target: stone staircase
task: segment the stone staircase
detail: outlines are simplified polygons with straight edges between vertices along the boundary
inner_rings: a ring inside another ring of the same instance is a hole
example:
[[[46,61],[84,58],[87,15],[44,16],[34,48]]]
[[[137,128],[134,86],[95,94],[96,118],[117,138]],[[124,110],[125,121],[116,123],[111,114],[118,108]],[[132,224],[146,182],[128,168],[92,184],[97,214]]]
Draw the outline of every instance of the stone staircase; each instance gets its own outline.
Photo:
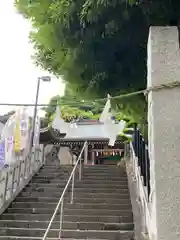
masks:
[[[81,239],[126,240],[134,240],[134,230],[133,217],[127,178],[125,168],[121,167],[101,165],[85,166],[83,170],[83,178],[80,182],[76,175],[74,198],[74,204],[69,203],[71,188],[69,188],[65,196],[62,239]],[[25,240],[29,239],[40,240],[44,234],[54,210],[72,170],[72,166],[59,166],[58,162],[55,161],[51,162],[47,162],[45,166],[33,177],[32,181],[28,184],[4,213],[0,217],[0,239],[7,240],[14,239]],[[59,222],[60,216],[56,215],[47,239],[52,240],[58,239],[59,227]]]

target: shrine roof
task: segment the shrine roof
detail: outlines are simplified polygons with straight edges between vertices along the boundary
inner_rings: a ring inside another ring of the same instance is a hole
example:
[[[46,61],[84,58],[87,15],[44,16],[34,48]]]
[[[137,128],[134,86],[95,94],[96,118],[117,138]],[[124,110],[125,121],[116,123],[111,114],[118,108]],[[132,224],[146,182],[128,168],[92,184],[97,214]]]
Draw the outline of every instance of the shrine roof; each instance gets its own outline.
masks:
[[[57,130],[51,129],[53,128],[44,128],[46,129],[41,129],[40,138],[40,142],[43,143],[51,142],[52,143],[61,143],[65,144],[70,142],[73,143],[88,141],[89,142],[96,142],[101,143],[99,142],[107,143],[109,142],[109,138],[105,137],[99,137],[95,136],[89,137],[90,136],[78,137],[73,137],[63,136],[63,133],[61,133]],[[119,140],[116,140],[116,143],[120,143],[123,141]]]

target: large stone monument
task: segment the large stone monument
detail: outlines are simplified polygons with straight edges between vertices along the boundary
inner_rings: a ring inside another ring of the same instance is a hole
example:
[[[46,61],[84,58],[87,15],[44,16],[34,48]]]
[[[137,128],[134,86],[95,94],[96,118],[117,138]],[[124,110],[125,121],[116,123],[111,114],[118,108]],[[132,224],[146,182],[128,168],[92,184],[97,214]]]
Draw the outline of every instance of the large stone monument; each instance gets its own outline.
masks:
[[[180,240],[180,87],[167,88],[165,87],[156,91],[154,90],[150,91],[148,95],[148,111],[149,133],[149,151],[151,163],[151,183],[152,191],[150,196],[151,214],[151,240]],[[154,87],[163,84],[170,84],[177,81],[180,81],[180,55],[178,29],[175,27],[151,27],[150,30],[148,45],[148,87]]]

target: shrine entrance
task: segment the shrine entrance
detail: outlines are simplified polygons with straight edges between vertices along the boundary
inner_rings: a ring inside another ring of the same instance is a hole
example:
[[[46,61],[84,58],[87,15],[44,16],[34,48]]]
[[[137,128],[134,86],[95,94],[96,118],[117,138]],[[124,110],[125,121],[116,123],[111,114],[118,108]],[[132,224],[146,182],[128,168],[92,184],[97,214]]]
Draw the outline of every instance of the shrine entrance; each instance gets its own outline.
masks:
[[[121,140],[116,140],[114,146],[108,146],[109,140],[110,139],[101,139],[93,138],[95,139],[77,138],[78,139],[72,138],[62,138],[63,135],[58,131],[57,130],[49,129],[45,129],[43,132],[41,129],[40,138],[40,143],[47,144],[52,144],[57,148],[64,147],[68,147],[71,153],[74,155],[78,156],[82,148],[85,141],[88,143],[84,152],[84,154],[83,158],[84,164],[92,165],[99,164],[117,165],[117,162],[120,161],[123,156],[124,152],[124,144]]]
[[[88,164],[93,164],[91,165],[98,164],[117,164],[117,162],[121,160],[124,150],[124,144],[119,141],[116,141],[114,147],[108,146],[108,141],[104,140],[100,139],[102,140],[95,140],[89,143],[88,146]]]

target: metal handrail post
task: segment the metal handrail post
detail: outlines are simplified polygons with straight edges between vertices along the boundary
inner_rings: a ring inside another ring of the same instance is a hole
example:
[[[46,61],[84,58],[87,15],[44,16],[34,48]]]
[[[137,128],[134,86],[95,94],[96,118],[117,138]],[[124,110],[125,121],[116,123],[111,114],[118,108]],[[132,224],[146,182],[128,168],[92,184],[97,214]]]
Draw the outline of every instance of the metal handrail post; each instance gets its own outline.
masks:
[[[74,184],[75,174],[74,172],[72,178],[72,182],[71,195],[71,202],[69,203],[73,204],[74,196]]]
[[[64,199],[63,197],[61,204],[60,217],[60,224],[59,235],[59,239],[61,240],[62,227],[63,221],[63,207],[64,203]]]

